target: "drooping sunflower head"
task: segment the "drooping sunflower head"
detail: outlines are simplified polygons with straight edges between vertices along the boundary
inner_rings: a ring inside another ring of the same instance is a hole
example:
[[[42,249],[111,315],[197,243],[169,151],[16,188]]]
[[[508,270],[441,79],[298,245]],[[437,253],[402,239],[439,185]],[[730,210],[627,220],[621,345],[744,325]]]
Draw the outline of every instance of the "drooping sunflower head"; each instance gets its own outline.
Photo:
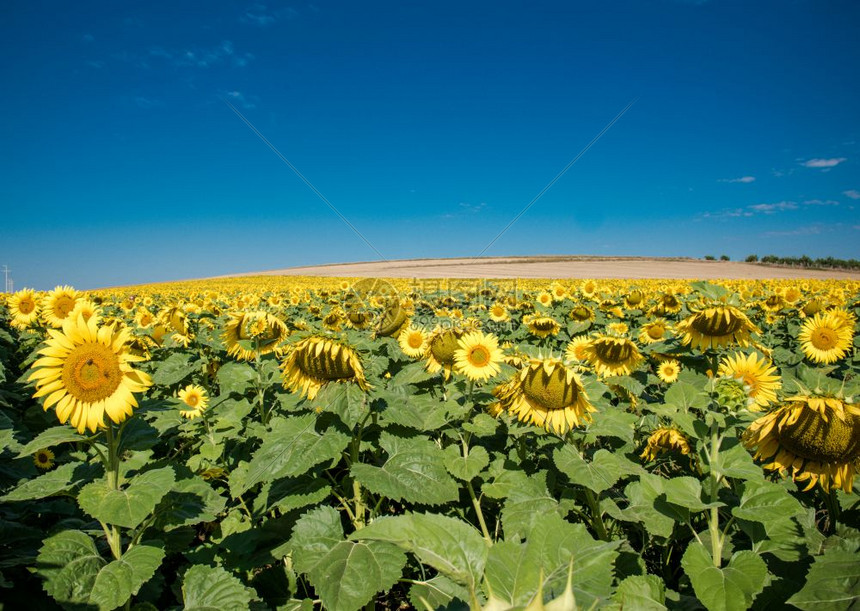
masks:
[[[428,372],[433,373],[443,371],[445,379],[449,378],[454,365],[455,353],[459,348],[458,342],[461,337],[466,334],[466,330],[458,327],[437,327],[430,335],[427,341],[427,348],[425,354],[427,362],[426,368]]]
[[[372,311],[363,309],[358,307],[354,307],[347,310],[345,314],[345,322],[348,327],[358,330],[365,329],[371,326],[374,316]]]
[[[158,315],[159,322],[167,328],[170,332],[181,335],[188,335],[188,320],[185,312],[181,307],[173,305],[163,308]]]
[[[842,318],[829,313],[819,313],[803,323],[798,338],[801,342],[801,348],[807,358],[816,363],[827,364],[835,362],[843,358],[851,348],[853,336],[853,323],[848,323]]]
[[[641,309],[642,306],[645,300],[645,294],[640,290],[634,290],[625,295],[624,300],[624,307],[627,309]]]
[[[157,317],[148,309],[142,306],[135,315],[135,323],[142,329],[148,328],[157,322]]]
[[[132,369],[130,363],[143,359],[131,354],[128,347],[131,337],[127,329],[110,326],[99,327],[95,318],[85,319],[79,315],[76,319],[66,318],[61,331],[51,330],[45,348],[38,351],[41,357],[33,363],[29,381],[35,382],[36,390],[34,397],[45,397],[44,410],[56,405],[56,412],[60,423],[70,422],[81,434],[87,429],[93,432],[104,425],[105,413],[114,424],[124,421],[138,405],[133,393],[145,391],[152,383],[147,373]]]
[[[776,391],[781,388],[780,376],[776,372],[776,367],[767,359],[755,353],[747,354],[738,352],[723,358],[719,366],[718,375],[735,379],[749,387],[749,395],[754,401],[753,409],[758,410],[777,400]]]
[[[777,470],[783,475],[790,474],[795,481],[808,482],[806,491],[818,484],[827,492],[832,488],[841,489],[847,493],[851,492],[856,471],[860,468],[860,405],[849,403],[838,397],[819,397],[799,395],[787,399],[776,409],[753,422],[743,435],[743,444],[750,449],[755,449],[755,458],[770,462],[764,465],[764,469]]]
[[[595,317],[594,311],[584,304],[580,304],[572,308],[569,313],[569,317],[576,322],[593,321]]]
[[[553,318],[549,316],[531,315],[527,315],[523,317],[523,322],[527,327],[530,333],[540,338],[545,338],[551,335],[554,336],[558,334],[561,328],[559,323]]]
[[[349,346],[330,338],[312,336],[299,341],[290,348],[286,358],[282,364],[284,386],[293,392],[299,391],[301,395],[311,400],[315,398],[320,389],[329,382],[352,382],[366,392],[370,387],[365,378],[362,364],[356,351]]]
[[[84,295],[70,286],[58,286],[46,294],[42,301],[42,315],[44,319],[51,327],[58,328],[62,326],[64,321],[69,317],[77,302]]]
[[[752,333],[758,334],[761,332],[740,309],[732,305],[725,304],[707,306],[695,312],[677,324],[676,329],[681,336],[681,344],[686,345],[703,350],[711,348],[718,348],[735,344],[742,346],[748,345]]]
[[[378,337],[397,337],[403,328],[409,325],[409,314],[398,299],[391,301],[384,310],[376,326],[375,335]]]
[[[640,458],[648,462],[653,461],[661,454],[669,452],[675,452],[684,455],[690,455],[692,450],[688,440],[681,431],[671,427],[660,427],[653,432],[649,437]]]
[[[663,316],[676,313],[680,311],[682,307],[681,301],[672,293],[664,293],[658,297],[657,302],[651,309],[651,313],[658,316]]]
[[[563,435],[572,428],[591,421],[590,413],[596,411],[589,401],[578,375],[559,360],[554,358],[532,359],[507,382],[496,387],[492,393],[500,400],[492,407],[504,409],[521,420]]]
[[[333,331],[338,331],[344,321],[344,315],[341,309],[336,307],[323,317],[321,322],[324,328]]]
[[[226,324],[222,336],[229,355],[240,360],[254,360],[257,354],[262,355],[272,353],[279,355],[281,351],[280,346],[283,341],[289,334],[289,330],[283,321],[269,313],[261,311],[234,313]]]
[[[427,349],[428,335],[426,331],[420,327],[409,325],[401,331],[398,337],[398,342],[403,352],[411,358],[416,359],[421,358],[425,353]]]
[[[28,326],[37,320],[39,316],[39,300],[34,290],[25,288],[13,294],[9,298],[7,303],[10,314],[15,322],[20,326]]]
[[[458,341],[458,348],[454,354],[454,370],[464,375],[472,381],[484,381],[500,372],[500,364],[503,360],[504,355],[498,344],[498,338],[492,334],[485,334],[480,331],[473,331],[462,336]]]
[[[635,344],[627,338],[601,334],[594,337],[583,350],[588,363],[594,368],[598,375],[606,376],[629,375],[639,364],[644,359]]]
[[[180,411],[181,416],[190,420],[195,418],[201,416],[207,407],[209,399],[206,390],[201,386],[194,384],[190,384],[178,392],[179,398],[185,406]]]

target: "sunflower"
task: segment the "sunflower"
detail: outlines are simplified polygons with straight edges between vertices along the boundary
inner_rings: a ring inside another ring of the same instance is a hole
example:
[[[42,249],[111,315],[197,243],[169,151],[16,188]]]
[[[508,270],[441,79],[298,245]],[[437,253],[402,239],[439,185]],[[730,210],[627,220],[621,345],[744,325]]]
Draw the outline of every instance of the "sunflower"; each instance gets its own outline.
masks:
[[[600,288],[596,282],[592,280],[587,280],[580,286],[580,294],[587,299],[595,299],[599,292]]]
[[[42,449],[33,454],[33,460],[36,467],[42,470],[50,470],[54,465],[55,454],[49,449]]]
[[[624,296],[624,307],[627,309],[639,309],[642,307],[644,300],[644,295],[642,291],[638,290],[634,290]]]
[[[594,337],[583,350],[585,357],[599,375],[604,376],[629,375],[636,368],[643,358],[635,344],[627,338],[600,334]]]
[[[89,299],[81,298],[77,302],[69,316],[76,319],[78,315],[82,315],[86,321],[95,316],[98,323],[102,318],[102,313],[100,307],[95,303]]]
[[[801,328],[798,338],[801,342],[801,348],[807,358],[816,363],[828,364],[842,359],[851,348],[853,336],[853,326],[846,324],[842,318],[829,313],[824,314],[820,313],[804,322]]]
[[[341,328],[344,318],[343,312],[338,308],[333,308],[330,312],[323,317],[321,322],[324,328],[333,331],[337,331]]]
[[[507,321],[510,317],[507,309],[504,304],[496,302],[489,309],[489,316],[492,321],[499,323]]]
[[[523,316],[523,322],[532,334],[540,338],[545,338],[551,335],[556,336],[560,330],[560,324],[553,318],[548,316],[530,315]]]
[[[639,458],[649,462],[656,460],[658,455],[667,452],[678,452],[683,455],[690,455],[692,450],[686,437],[678,429],[667,427],[660,427],[653,432],[649,437],[645,448]]]
[[[590,403],[579,378],[573,370],[568,368],[558,359],[548,358],[544,359],[532,359],[507,382],[496,387],[492,393],[500,400],[490,407],[491,414],[502,408],[515,416],[520,420],[528,422],[563,435],[572,428],[591,421],[590,412],[597,411]]]
[[[393,300],[383,312],[376,327],[375,336],[380,337],[397,337],[402,330],[409,325],[408,313],[399,300]]]
[[[718,369],[718,375],[733,378],[750,387],[749,396],[753,398],[757,406],[764,407],[777,400],[776,391],[781,388],[780,376],[776,372],[776,368],[765,358],[754,353],[746,355],[739,352],[723,358]]]
[[[426,370],[431,373],[444,372],[445,379],[449,379],[454,363],[455,353],[459,348],[458,341],[467,332],[459,327],[447,328],[437,327],[430,335],[427,341],[427,348],[425,352],[425,358],[427,359]]]
[[[140,307],[135,315],[135,323],[141,328],[148,328],[156,322],[156,317],[146,308]]]
[[[284,386],[293,392],[298,391],[309,399],[314,399],[323,385],[329,382],[353,382],[366,392],[370,388],[364,376],[363,368],[357,353],[353,348],[332,339],[317,336],[313,336],[302,340],[293,345],[282,365]]]
[[[559,282],[553,282],[550,287],[550,292],[552,295],[554,301],[561,301],[568,297],[569,293],[567,288]]]
[[[371,324],[373,319],[373,313],[370,311],[353,308],[346,312],[345,321],[348,327],[359,330],[368,328]]]
[[[208,405],[209,398],[205,389],[199,385],[189,384],[179,392],[179,397],[186,407],[180,410],[181,416],[190,420],[202,415]]]
[[[29,381],[35,381],[36,390],[34,397],[45,397],[44,410],[56,405],[57,417],[62,424],[68,421],[82,434],[87,428],[93,432],[104,425],[105,413],[113,423],[120,423],[130,416],[137,403],[133,393],[145,391],[151,384],[149,375],[131,368],[129,363],[144,360],[129,353],[128,344],[132,338],[127,329],[117,329],[111,326],[99,327],[94,317],[87,321],[81,315],[75,319],[68,318],[63,322],[62,331],[50,330],[47,346],[37,352],[42,356],[33,363]]]
[[[860,405],[848,403],[837,397],[794,396],[785,400],[780,407],[754,421],[742,436],[743,442],[748,449],[755,449],[755,459],[772,460],[763,467],[769,470],[777,470],[784,476],[789,470],[794,481],[808,481],[806,491],[818,484],[827,492],[833,487],[848,493],[852,491],[854,476],[860,462]]]
[[[568,344],[565,351],[565,360],[580,363],[585,362],[587,358],[585,353],[585,349],[591,341],[589,337],[582,335],[583,336],[574,337]]]
[[[23,327],[28,326],[37,320],[39,315],[39,303],[36,294],[34,290],[25,288],[17,292],[10,296],[7,303],[10,313],[16,324]]]
[[[639,342],[643,344],[650,344],[658,342],[664,339],[668,331],[668,323],[662,318],[658,318],[642,326],[638,338]]]
[[[660,380],[668,384],[674,383],[678,379],[681,369],[680,363],[674,359],[666,359],[659,364],[657,370],[657,375]]]
[[[695,312],[677,324],[676,329],[681,336],[681,344],[701,349],[716,348],[730,345],[734,343],[743,346],[748,345],[751,333],[760,333],[760,331],[741,310],[731,305],[711,305]]]
[[[404,354],[414,359],[421,358],[427,349],[428,335],[424,329],[410,325],[401,331],[398,337],[398,342]]]
[[[463,373],[470,381],[484,381],[500,372],[499,363],[503,361],[504,355],[498,344],[498,338],[492,334],[485,334],[480,331],[474,331],[461,337],[458,341],[458,348],[454,354],[454,369],[459,373]]]
[[[51,327],[58,328],[63,326],[64,320],[68,318],[82,294],[70,286],[57,286],[44,297],[42,301],[42,315],[44,319]]]
[[[289,333],[286,324],[278,318],[263,311],[243,312],[231,314],[231,318],[225,325],[222,337],[227,348],[228,355],[241,360],[252,360],[256,358],[257,354],[262,355],[270,353],[280,354],[280,345]]]
[[[593,321],[595,317],[594,312],[587,306],[580,304],[570,310],[568,317],[577,322]]]
[[[657,302],[650,311],[653,315],[662,316],[679,312],[682,307],[681,301],[672,293],[664,293],[658,297]]]
[[[548,307],[552,305],[553,301],[554,301],[553,296],[550,292],[546,291],[542,291],[537,297],[536,302],[540,305],[544,307]]]

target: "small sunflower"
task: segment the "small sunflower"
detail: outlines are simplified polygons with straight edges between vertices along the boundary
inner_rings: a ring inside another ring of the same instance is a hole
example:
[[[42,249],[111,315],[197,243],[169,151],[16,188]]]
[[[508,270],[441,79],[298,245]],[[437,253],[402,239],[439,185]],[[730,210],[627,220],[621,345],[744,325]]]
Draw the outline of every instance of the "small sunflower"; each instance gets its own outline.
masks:
[[[553,296],[550,292],[544,291],[537,296],[536,302],[540,305],[544,307],[548,307],[552,305],[554,300]]]
[[[644,303],[645,297],[643,292],[639,290],[634,290],[624,296],[624,307],[627,309],[640,309]]]
[[[484,381],[500,372],[499,363],[503,361],[504,355],[498,344],[498,339],[492,334],[485,334],[480,331],[474,331],[465,335],[458,340],[458,348],[454,354],[454,370],[465,375],[471,381]]]
[[[731,305],[711,305],[695,312],[677,324],[676,329],[681,336],[681,344],[701,349],[716,348],[737,344],[741,346],[748,345],[752,333],[760,334],[760,331],[740,309]]]
[[[851,348],[853,336],[853,325],[849,326],[844,320],[829,313],[824,314],[819,313],[803,323],[798,338],[801,342],[801,348],[807,358],[816,363],[829,364],[842,359]]]
[[[772,461],[763,467],[769,470],[777,470],[784,476],[789,470],[794,481],[808,481],[806,491],[818,484],[825,491],[835,488],[851,493],[855,474],[860,465],[860,406],[836,397],[818,397],[798,395],[787,399],[776,409],[753,422],[743,435],[743,443],[749,449],[755,449],[755,458]]]
[[[18,325],[23,326],[28,326],[37,320],[39,316],[39,302],[34,290],[25,288],[11,295],[7,303],[10,314]]]
[[[678,379],[681,369],[680,363],[674,359],[668,359],[663,361],[658,365],[657,372],[658,378],[665,383],[669,384],[674,383]]]
[[[455,358],[455,353],[459,348],[458,341],[467,332],[459,327],[447,328],[438,327],[430,335],[427,341],[427,348],[425,352],[425,357],[427,361],[426,370],[431,373],[437,373],[442,371],[446,380],[450,377]]]
[[[97,322],[101,321],[102,317],[102,312],[100,307],[95,303],[89,299],[81,298],[77,302],[70,315],[70,317],[75,318],[79,315],[83,316],[85,320],[89,320],[92,317],[96,317]]]
[[[33,460],[36,467],[42,470],[50,470],[54,465],[55,454],[49,449],[43,449],[33,453]]]
[[[580,304],[571,309],[568,315],[571,319],[577,322],[593,321],[595,319],[595,315],[592,309],[584,305]]]
[[[649,437],[645,448],[639,458],[649,462],[654,460],[661,454],[667,452],[678,452],[683,455],[690,455],[692,450],[686,437],[679,430],[669,427],[660,427],[653,432]]]
[[[650,311],[651,314],[659,316],[663,316],[676,313],[680,311],[682,307],[681,301],[673,293],[664,293],[658,297],[657,302]]]
[[[607,335],[597,335],[590,342],[587,347],[583,348],[586,359],[599,375],[606,376],[628,375],[636,368],[643,358],[635,344],[627,338]]]
[[[753,398],[756,404],[760,409],[777,400],[776,392],[781,386],[780,377],[776,372],[776,368],[765,358],[754,353],[746,355],[739,352],[723,358],[718,369],[718,375],[734,378],[750,387],[749,396]]]
[[[523,316],[523,322],[527,327],[530,333],[540,338],[545,338],[551,335],[554,336],[558,334],[560,330],[560,324],[554,318],[547,316],[531,315]]]
[[[550,292],[555,302],[556,301],[561,301],[567,298],[569,294],[568,289],[564,285],[559,282],[553,282],[550,287]]]
[[[178,392],[180,399],[186,407],[180,410],[181,416],[190,420],[202,415],[208,405],[209,398],[205,389],[198,385],[190,384]]]
[[[69,421],[81,434],[88,428],[92,432],[103,426],[105,413],[113,423],[120,423],[130,416],[137,403],[133,393],[144,391],[152,384],[148,374],[131,368],[129,363],[144,360],[129,353],[128,345],[132,338],[127,329],[117,329],[111,326],[98,326],[94,317],[87,321],[81,315],[76,319],[65,319],[61,331],[50,330],[46,347],[37,352],[42,356],[33,363],[29,381],[34,381],[36,386],[34,397],[45,397],[44,410],[56,405],[56,413],[61,424]]]
[[[588,336],[582,335],[573,338],[568,344],[565,351],[565,360],[580,363],[587,361],[585,349],[589,344],[591,340]]]
[[[519,420],[528,422],[563,435],[572,428],[591,421],[590,412],[597,411],[590,403],[577,373],[566,367],[559,359],[547,358],[545,359],[532,359],[507,382],[496,387],[492,393],[500,400],[491,406],[490,413],[503,409],[516,416]]]
[[[409,314],[399,300],[395,300],[384,310],[376,326],[375,335],[378,337],[397,337],[402,330],[409,325]]]
[[[355,350],[349,346],[328,338],[313,336],[302,340],[293,345],[282,365],[284,386],[293,392],[298,391],[309,399],[313,400],[324,384],[331,382],[353,382],[363,390],[367,391],[370,387],[365,379],[362,364]]]
[[[155,315],[148,309],[144,307],[138,309],[135,315],[135,324],[142,329],[148,328],[155,324],[157,319]]]
[[[257,352],[261,355],[272,353],[279,355],[281,342],[288,336],[289,332],[285,323],[278,318],[264,311],[234,313],[225,325],[222,337],[227,348],[228,355],[241,360],[252,360],[256,358]]]
[[[505,322],[509,320],[510,316],[507,309],[504,304],[496,302],[489,309],[489,316],[492,321],[498,323]]]
[[[427,350],[428,333],[422,328],[411,325],[401,331],[398,337],[398,342],[401,349],[407,356],[414,359],[421,358]]]
[[[638,338],[639,342],[643,344],[650,344],[658,342],[664,339],[667,335],[669,326],[665,319],[661,318],[658,318],[642,326]]]
[[[365,329],[371,326],[373,319],[373,313],[368,310],[364,310],[356,308],[352,308],[347,311],[345,317],[345,322],[347,326],[353,329],[360,330]]]
[[[42,315],[44,319],[51,327],[58,328],[63,326],[63,322],[68,318],[82,294],[70,286],[58,286],[46,294],[42,301]]]

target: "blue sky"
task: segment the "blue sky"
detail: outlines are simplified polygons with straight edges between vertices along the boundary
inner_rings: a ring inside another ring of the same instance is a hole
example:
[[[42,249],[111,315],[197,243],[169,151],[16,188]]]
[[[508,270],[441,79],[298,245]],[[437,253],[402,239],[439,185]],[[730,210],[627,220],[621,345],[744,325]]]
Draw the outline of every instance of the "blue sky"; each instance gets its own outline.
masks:
[[[378,258],[228,107],[228,100],[388,259],[477,255],[632,99],[637,101],[486,253],[490,254],[730,255],[860,256],[860,3],[849,1],[656,0],[589,2],[239,2],[28,2],[5,2],[0,10],[2,109],[0,263],[11,267],[17,287],[50,288],[62,282],[85,288]]]

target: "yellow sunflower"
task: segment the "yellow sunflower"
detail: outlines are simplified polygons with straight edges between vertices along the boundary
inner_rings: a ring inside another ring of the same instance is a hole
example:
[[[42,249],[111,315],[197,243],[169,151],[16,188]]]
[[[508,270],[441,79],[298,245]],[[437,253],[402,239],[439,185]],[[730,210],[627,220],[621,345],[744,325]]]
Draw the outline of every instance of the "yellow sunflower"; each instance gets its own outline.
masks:
[[[427,348],[425,352],[425,357],[427,361],[426,370],[431,373],[437,373],[442,371],[446,381],[450,376],[454,363],[455,353],[459,348],[458,341],[467,332],[457,327],[449,328],[438,327],[430,335],[427,341]]]
[[[409,314],[399,300],[393,300],[386,308],[383,312],[376,326],[375,333],[375,337],[397,337],[402,330],[409,325]]]
[[[28,326],[37,320],[39,315],[39,302],[34,290],[25,288],[11,295],[8,300],[7,304],[9,308],[9,312],[16,324],[20,326]]]
[[[190,384],[178,392],[180,398],[186,407],[180,410],[181,416],[190,420],[202,415],[208,405],[209,398],[205,389],[198,385]]]
[[[658,297],[657,302],[650,311],[651,314],[659,316],[663,316],[676,313],[680,311],[682,307],[681,301],[677,298],[675,294],[669,293],[664,293]]]
[[[33,454],[33,460],[36,467],[42,470],[50,470],[54,465],[55,454],[49,449],[42,449]]]
[[[523,322],[527,327],[530,333],[540,338],[545,338],[551,335],[556,336],[560,330],[560,324],[553,318],[548,316],[530,315],[523,316]]]
[[[546,291],[542,291],[537,297],[536,302],[543,307],[547,307],[551,306],[554,300],[552,294]]]
[[[676,330],[681,336],[681,343],[698,349],[718,348],[735,344],[742,346],[748,345],[752,333],[760,334],[760,331],[740,309],[731,305],[711,305],[695,312],[677,324]]]
[[[776,391],[781,388],[780,376],[776,374],[777,370],[769,360],[754,353],[746,355],[738,352],[722,358],[718,371],[718,375],[736,379],[749,387],[749,396],[753,398],[757,406],[764,407],[777,400]]]
[[[644,303],[645,297],[643,292],[639,290],[634,290],[624,296],[624,307],[627,309],[640,309]]]
[[[686,437],[679,430],[669,427],[660,427],[653,432],[649,437],[640,458],[648,462],[653,461],[661,454],[667,452],[678,452],[683,455],[690,455],[692,450]]]
[[[571,309],[568,317],[577,322],[593,321],[595,317],[593,310],[584,305],[580,304]]]
[[[474,331],[461,337],[458,341],[458,348],[454,353],[454,370],[465,375],[471,381],[484,381],[500,372],[499,363],[503,361],[504,355],[498,344],[498,338],[492,334],[485,334],[480,331]]]
[[[680,363],[674,359],[666,359],[659,363],[657,370],[657,375],[660,380],[668,384],[674,383],[678,379],[681,369]]]
[[[132,369],[129,363],[144,360],[129,353],[128,345],[132,338],[127,330],[106,326],[99,327],[93,317],[88,322],[81,315],[76,319],[66,318],[61,331],[49,330],[47,346],[38,352],[42,356],[33,363],[29,381],[34,381],[36,386],[34,397],[45,397],[44,410],[56,405],[56,413],[61,424],[69,421],[81,434],[88,428],[93,432],[104,425],[105,413],[114,424],[124,421],[138,404],[133,393],[144,391],[152,384],[148,374]]]
[[[508,321],[510,317],[507,309],[504,304],[496,302],[489,309],[489,316],[492,321],[497,322],[503,322]]]
[[[580,363],[587,361],[585,349],[591,341],[588,336],[582,335],[573,338],[568,344],[565,351],[565,360]]]
[[[254,360],[257,354],[263,355],[271,353],[280,354],[280,344],[289,334],[286,324],[278,318],[263,311],[233,313],[225,325],[222,337],[229,355],[240,360]]]
[[[324,384],[331,382],[353,382],[365,392],[370,388],[365,378],[362,364],[355,350],[332,339],[314,336],[302,340],[293,345],[282,365],[284,386],[293,392],[298,391],[309,399],[313,400]]]
[[[138,309],[138,310],[135,316],[135,323],[141,328],[148,328],[154,324],[157,320],[154,314],[153,314],[146,308],[142,307]]]
[[[568,289],[564,285],[559,282],[553,282],[550,287],[550,293],[552,294],[554,301],[562,301],[569,296]]]
[[[650,344],[658,342],[664,339],[667,334],[669,326],[667,322],[662,318],[658,318],[642,326],[638,338],[639,342],[643,344]]]
[[[84,317],[85,320],[89,320],[91,317],[95,317],[98,324],[102,319],[102,313],[100,307],[95,303],[89,299],[81,298],[77,302],[69,316],[75,318],[80,315]]]
[[[816,363],[828,364],[842,359],[851,348],[853,336],[853,327],[845,323],[843,319],[828,313],[824,314],[820,313],[804,322],[801,328],[798,338],[801,342],[801,348],[807,358]]]
[[[785,400],[780,407],[756,420],[743,434],[743,444],[750,449],[755,448],[755,459],[772,461],[763,467],[769,470],[777,470],[784,476],[789,470],[794,481],[808,481],[806,491],[818,484],[825,492],[835,487],[848,493],[852,491],[854,476],[860,464],[860,406],[835,397],[794,396]]]
[[[639,364],[644,359],[635,344],[627,338],[607,335],[596,335],[583,350],[586,359],[599,375],[608,376],[629,375]]]
[[[590,403],[579,378],[573,370],[566,367],[559,359],[548,358],[546,359],[532,359],[507,382],[496,387],[492,393],[500,400],[490,408],[491,415],[500,409],[504,409],[521,420],[563,435],[572,428],[591,421],[590,412],[597,411]]]
[[[373,320],[373,314],[371,311],[354,308],[346,312],[345,321],[348,327],[359,330],[368,328],[371,324]]]
[[[401,349],[407,356],[414,359],[421,358],[427,349],[428,335],[426,331],[419,327],[411,325],[401,331],[398,337],[398,342]]]
[[[70,286],[58,286],[46,294],[42,301],[42,315],[44,319],[51,327],[58,328],[62,326],[64,321],[72,311],[82,294]]]

